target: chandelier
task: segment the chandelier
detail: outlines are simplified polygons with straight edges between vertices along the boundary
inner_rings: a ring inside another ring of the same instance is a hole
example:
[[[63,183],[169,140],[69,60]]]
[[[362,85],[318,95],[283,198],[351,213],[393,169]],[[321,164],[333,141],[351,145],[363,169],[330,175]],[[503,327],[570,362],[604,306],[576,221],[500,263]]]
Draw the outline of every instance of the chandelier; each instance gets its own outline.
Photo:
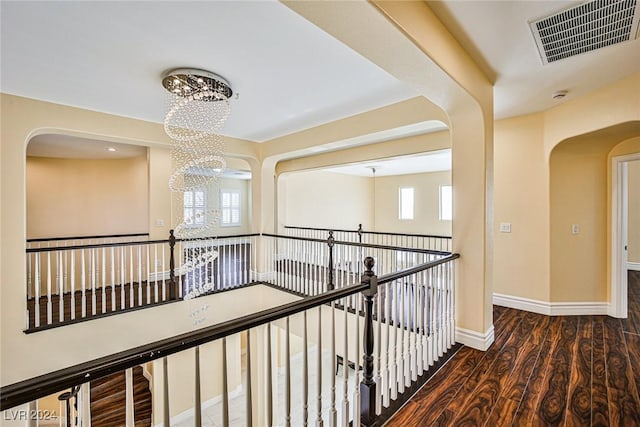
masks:
[[[174,228],[176,236],[183,238],[201,237],[217,225],[220,216],[218,208],[207,202],[203,190],[213,194],[212,186],[216,184],[226,166],[223,154],[223,139],[218,133],[225,123],[230,113],[230,99],[233,93],[230,85],[223,77],[205,70],[186,68],[179,68],[167,72],[163,75],[162,84],[167,91],[167,106],[164,121],[165,132],[171,139],[172,174],[169,180],[169,188],[174,193],[175,202],[171,204],[176,207],[174,213],[175,223]]]

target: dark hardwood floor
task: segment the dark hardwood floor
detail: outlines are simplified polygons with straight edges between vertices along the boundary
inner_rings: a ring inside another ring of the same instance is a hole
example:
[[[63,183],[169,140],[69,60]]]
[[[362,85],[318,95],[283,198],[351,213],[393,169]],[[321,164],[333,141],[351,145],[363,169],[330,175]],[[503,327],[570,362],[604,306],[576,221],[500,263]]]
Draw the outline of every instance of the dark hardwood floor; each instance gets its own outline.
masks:
[[[435,425],[442,426],[640,426],[640,313],[640,271],[629,271],[629,318],[623,320],[602,316],[562,316],[552,317],[494,306],[495,343],[485,352],[464,347],[385,425],[390,427],[427,426]]]

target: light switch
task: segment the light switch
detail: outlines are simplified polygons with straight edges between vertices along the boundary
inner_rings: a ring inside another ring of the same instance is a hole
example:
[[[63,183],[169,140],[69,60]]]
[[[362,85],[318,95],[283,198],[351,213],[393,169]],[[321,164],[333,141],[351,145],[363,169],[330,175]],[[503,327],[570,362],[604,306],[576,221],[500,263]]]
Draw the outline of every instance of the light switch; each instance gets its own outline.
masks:
[[[505,233],[510,233],[511,231],[511,223],[500,223],[500,232]]]
[[[580,228],[578,224],[573,224],[571,230],[573,235],[578,234],[579,234],[580,230]]]
[[[155,224],[157,228],[158,227],[164,227],[164,220],[162,219],[157,219]]]

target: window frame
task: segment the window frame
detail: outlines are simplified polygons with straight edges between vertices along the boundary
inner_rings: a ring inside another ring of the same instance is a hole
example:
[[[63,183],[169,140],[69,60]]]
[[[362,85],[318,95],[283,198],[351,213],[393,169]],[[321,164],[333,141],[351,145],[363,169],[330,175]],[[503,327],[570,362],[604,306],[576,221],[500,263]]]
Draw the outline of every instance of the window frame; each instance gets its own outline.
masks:
[[[207,221],[206,215],[207,197],[207,193],[205,189],[201,188],[194,188],[194,189],[183,191],[183,222],[187,228],[202,228],[206,225]],[[190,224],[186,222],[185,211],[188,209],[192,210],[192,215],[194,219],[194,222]],[[199,224],[195,221],[196,215],[196,209],[200,208],[202,209],[202,220]],[[202,198],[203,202],[202,206],[198,206],[196,202],[196,193],[202,193]],[[188,207],[185,200],[186,196],[189,192],[192,196],[192,202]]]
[[[398,192],[398,220],[404,221],[411,220],[415,219],[415,187],[399,187]],[[403,207],[403,190],[411,190],[410,212],[410,216],[402,215],[405,213]]]
[[[453,217],[453,190],[452,185],[439,185],[439,221],[452,221]],[[450,202],[446,212],[445,212],[443,200],[443,193],[445,189],[448,189]],[[447,213],[450,215],[445,215]]]
[[[220,189],[220,225],[222,227],[242,227],[242,191],[238,189]],[[224,221],[224,214],[225,210],[231,211],[229,215],[231,220],[233,219],[233,211],[237,209],[238,217],[238,221],[236,222],[230,221],[232,222],[226,223]],[[224,207],[223,201],[225,193],[230,195],[230,207]],[[238,206],[236,207],[233,206],[233,194],[238,194]]]

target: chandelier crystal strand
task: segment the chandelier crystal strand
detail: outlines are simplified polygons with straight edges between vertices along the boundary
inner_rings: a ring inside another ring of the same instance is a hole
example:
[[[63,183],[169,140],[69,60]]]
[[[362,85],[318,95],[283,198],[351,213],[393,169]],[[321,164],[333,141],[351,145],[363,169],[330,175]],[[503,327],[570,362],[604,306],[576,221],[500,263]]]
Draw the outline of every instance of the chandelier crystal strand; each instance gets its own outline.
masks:
[[[206,194],[218,194],[218,180],[226,167],[223,139],[219,134],[230,113],[231,87],[225,79],[213,73],[204,70],[190,69],[176,69],[165,74],[162,83],[167,91],[167,105],[164,126],[165,131],[171,139],[172,174],[169,180],[169,187],[172,192],[172,200],[174,224],[174,234],[179,238],[187,239],[213,237],[220,220],[220,210],[214,202],[206,200]],[[211,282],[206,273],[207,267],[218,254],[213,249],[201,250],[185,251],[182,273],[197,283],[184,291],[185,299],[190,299],[206,292],[211,288]],[[190,201],[190,207],[185,204]]]

